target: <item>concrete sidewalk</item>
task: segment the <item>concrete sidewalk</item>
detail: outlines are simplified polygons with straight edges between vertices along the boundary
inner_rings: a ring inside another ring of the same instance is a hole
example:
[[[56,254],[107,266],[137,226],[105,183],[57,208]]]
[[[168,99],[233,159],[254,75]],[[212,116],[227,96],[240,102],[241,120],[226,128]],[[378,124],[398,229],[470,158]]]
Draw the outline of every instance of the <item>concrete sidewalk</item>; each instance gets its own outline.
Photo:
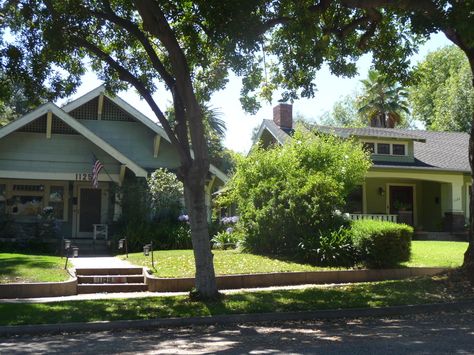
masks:
[[[76,258],[70,258],[69,260],[75,268],[121,268],[134,267],[136,266],[127,261],[119,259],[118,257],[80,257]]]

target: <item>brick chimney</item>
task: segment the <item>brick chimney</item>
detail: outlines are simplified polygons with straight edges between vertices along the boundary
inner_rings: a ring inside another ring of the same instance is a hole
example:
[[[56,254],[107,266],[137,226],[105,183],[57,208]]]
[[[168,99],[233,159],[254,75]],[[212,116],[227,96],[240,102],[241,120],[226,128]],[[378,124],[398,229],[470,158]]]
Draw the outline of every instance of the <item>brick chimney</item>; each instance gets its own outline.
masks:
[[[273,120],[276,125],[283,129],[291,129],[293,128],[292,105],[290,104],[281,103],[279,104],[273,108]]]

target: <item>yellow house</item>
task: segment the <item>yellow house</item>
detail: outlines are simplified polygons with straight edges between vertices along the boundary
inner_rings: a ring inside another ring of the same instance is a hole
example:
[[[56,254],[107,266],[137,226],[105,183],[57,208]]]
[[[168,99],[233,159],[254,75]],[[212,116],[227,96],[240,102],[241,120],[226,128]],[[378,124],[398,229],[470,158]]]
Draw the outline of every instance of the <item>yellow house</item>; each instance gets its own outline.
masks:
[[[315,129],[325,133],[332,134],[345,138],[351,137],[360,140],[371,153],[373,165],[369,170],[363,184],[349,196],[345,212],[351,213],[352,218],[373,218],[401,222],[413,225],[418,232],[428,231],[433,232],[463,232],[469,217],[469,194],[471,183],[468,155],[469,136],[465,133],[365,127],[366,128],[342,128],[314,125]],[[280,104],[273,111],[273,120],[263,120],[255,141],[266,147],[275,144],[284,144],[291,136],[293,128],[292,105]]]

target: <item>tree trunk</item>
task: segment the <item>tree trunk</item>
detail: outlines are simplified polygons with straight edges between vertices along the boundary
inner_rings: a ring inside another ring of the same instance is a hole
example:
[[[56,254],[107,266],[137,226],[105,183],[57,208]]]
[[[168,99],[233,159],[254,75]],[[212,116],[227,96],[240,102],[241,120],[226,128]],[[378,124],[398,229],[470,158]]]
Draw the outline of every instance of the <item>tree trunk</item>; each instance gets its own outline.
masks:
[[[207,218],[207,210],[205,204],[205,193],[204,182],[200,183],[188,178],[184,185],[185,198],[188,209],[190,223],[193,248],[196,269],[195,280],[195,285],[197,293],[197,297],[201,299],[211,299],[219,297],[215,278],[215,273],[213,263],[213,255],[210,246]]]
[[[464,256],[463,268],[467,271],[467,274],[470,279],[471,283],[474,284],[474,112],[473,114],[473,118],[471,122],[471,126],[469,142],[469,161],[471,169],[471,191],[469,205],[469,235],[468,242],[469,240],[468,248]],[[474,89],[474,51],[469,52],[464,50],[468,58],[473,76],[472,81],[472,85]]]

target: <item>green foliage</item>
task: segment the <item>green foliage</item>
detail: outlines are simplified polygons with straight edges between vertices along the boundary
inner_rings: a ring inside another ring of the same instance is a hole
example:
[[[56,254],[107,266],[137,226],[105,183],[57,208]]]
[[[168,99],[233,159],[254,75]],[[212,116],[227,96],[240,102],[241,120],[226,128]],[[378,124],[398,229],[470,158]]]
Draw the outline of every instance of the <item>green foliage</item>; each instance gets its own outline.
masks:
[[[321,233],[339,227],[340,223],[333,211],[344,204],[344,199],[352,188],[362,181],[370,164],[368,156],[362,149],[360,144],[350,140],[343,140],[334,136],[317,134],[306,130],[300,126],[287,144],[268,150],[258,148],[252,151],[248,157],[240,159],[237,164],[236,172],[229,185],[229,193],[222,197],[220,203],[236,203],[240,215],[239,225],[245,235],[244,247],[254,252],[290,255],[300,252],[299,244],[309,237],[318,238]]]
[[[176,175],[164,169],[160,168],[153,172],[147,182],[150,195],[152,212],[154,219],[159,220],[171,220],[176,221],[179,215],[182,211],[184,207],[183,204],[183,184],[177,180]]]
[[[237,233],[233,231],[221,231],[214,235],[214,236],[211,240],[212,244],[213,242],[213,247],[217,249],[234,249],[238,247],[241,240],[241,234]]]
[[[157,169],[148,180],[136,178],[127,177],[122,187],[118,190],[121,196],[122,216],[114,227],[116,239],[127,238],[130,251],[137,251],[142,249],[143,245],[153,241],[156,249],[179,249],[192,247],[189,225],[178,221],[178,217],[183,208],[182,202],[183,194],[183,187],[174,174],[163,169]]]
[[[353,247],[351,232],[350,228],[341,226],[338,230],[328,231],[318,237],[320,238],[305,238],[307,241],[300,243],[300,247],[304,256],[304,260],[310,260],[318,265],[327,266],[338,266],[351,267],[355,265],[358,259],[357,250]]]
[[[356,106],[356,99],[357,93],[354,93],[354,95],[348,95],[342,98],[335,102],[331,111],[324,114],[320,119],[321,124],[323,125],[339,127],[362,127],[367,125],[367,120],[360,115]]]
[[[387,127],[392,128],[402,123],[403,114],[409,114],[408,103],[406,99],[408,94],[399,84],[390,79],[386,76],[374,70],[369,70],[368,78],[361,81],[364,87],[362,95],[358,96],[357,103],[358,111],[368,122],[371,127]]]
[[[413,108],[414,118],[423,122],[428,129],[438,131],[460,131],[469,132],[474,110],[474,89],[472,85],[472,73],[466,55],[458,48],[454,46],[447,46],[428,54],[424,60],[415,67],[414,74],[416,81],[410,88],[410,102]]]
[[[371,220],[360,220],[353,222],[351,229],[354,247],[357,249],[363,264],[369,267],[376,268],[384,268],[395,267],[401,262],[410,260],[411,246],[411,240],[413,233],[413,228],[407,225],[394,223]]]

